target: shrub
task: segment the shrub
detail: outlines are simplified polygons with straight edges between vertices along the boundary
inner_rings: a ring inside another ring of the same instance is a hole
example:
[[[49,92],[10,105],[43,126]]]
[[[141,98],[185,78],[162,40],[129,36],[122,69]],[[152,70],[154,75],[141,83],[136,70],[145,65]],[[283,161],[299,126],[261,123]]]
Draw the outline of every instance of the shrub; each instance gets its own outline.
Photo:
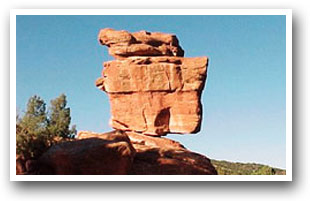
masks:
[[[65,140],[71,138],[76,134],[76,129],[74,124],[70,130],[69,127],[71,119],[70,114],[70,108],[66,107],[67,102],[66,100],[66,96],[63,94],[57,98],[51,101],[51,106],[48,112],[46,110],[46,105],[44,101],[38,96],[33,96],[29,99],[26,110],[25,114],[21,118],[17,115],[16,122],[16,150],[17,154],[22,156],[26,159],[36,159],[52,145],[60,141]]]

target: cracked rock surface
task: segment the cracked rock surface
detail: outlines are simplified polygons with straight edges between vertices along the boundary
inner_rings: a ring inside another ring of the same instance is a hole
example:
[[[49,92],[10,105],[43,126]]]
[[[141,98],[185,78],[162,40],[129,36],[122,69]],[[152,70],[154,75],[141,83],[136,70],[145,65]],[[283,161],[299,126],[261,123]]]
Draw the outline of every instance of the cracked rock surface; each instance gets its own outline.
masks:
[[[201,95],[205,82],[207,73],[208,57],[184,58],[184,51],[180,46],[177,37],[171,34],[143,31],[132,33],[123,30],[117,31],[109,28],[101,30],[98,37],[101,44],[106,45],[109,49],[109,53],[117,59],[105,62],[101,77],[96,80],[96,86],[107,93],[109,97],[111,108],[111,114],[110,125],[115,129],[140,133],[147,135],[160,136],[170,133],[182,134],[189,133],[196,133],[200,130],[202,115],[202,108],[200,100]]]

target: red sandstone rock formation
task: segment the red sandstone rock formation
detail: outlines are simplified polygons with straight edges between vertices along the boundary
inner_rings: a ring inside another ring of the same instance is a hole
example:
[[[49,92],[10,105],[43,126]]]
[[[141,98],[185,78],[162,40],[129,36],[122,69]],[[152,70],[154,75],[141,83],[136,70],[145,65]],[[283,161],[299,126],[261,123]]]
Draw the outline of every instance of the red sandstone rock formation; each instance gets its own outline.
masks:
[[[60,143],[53,146],[38,159],[34,164],[32,170],[27,174],[45,174],[68,175],[94,175],[127,174],[131,168],[132,163],[135,152],[128,137],[121,132],[115,131],[101,135],[95,135],[92,133],[88,133],[87,139],[80,134],[80,140],[69,141]]]
[[[208,158],[204,156],[197,153],[192,152],[186,149],[183,145],[178,142],[162,137],[161,138],[148,136],[143,135],[132,132],[124,132],[123,135],[128,136],[132,145],[135,150],[135,154],[132,162],[131,167],[126,174],[143,175],[192,175],[197,174],[201,175],[210,174],[218,174]],[[100,138],[109,139],[109,134],[102,134],[84,131],[78,133],[77,139],[85,139],[97,137]]]
[[[101,44],[109,47],[109,53],[117,59],[112,61],[105,62],[101,77],[96,80],[96,86],[103,91],[107,92],[110,100],[112,117],[110,123],[113,128],[128,131],[132,131],[148,135],[160,136],[170,133],[195,133],[200,130],[202,110],[200,99],[206,78],[207,67],[208,61],[207,57],[187,58],[183,57],[184,53],[175,35],[160,33],[151,33],[144,31],[133,33],[132,34],[126,31],[116,31],[112,29],[102,29],[99,34],[99,40]]]
[[[111,106],[111,126],[118,130],[107,133],[97,133],[85,131],[80,131],[74,140],[59,143],[51,147],[37,160],[27,160],[19,156],[16,157],[16,174],[92,175],[97,174],[168,175],[218,174],[207,157],[187,150],[183,145],[175,141],[160,136],[171,133],[197,133],[200,129],[202,111],[200,97],[205,84],[208,61],[207,57],[183,58],[184,53],[175,35],[160,33],[152,33],[144,31],[133,33],[125,31],[116,31],[112,29],[102,29],[99,34],[100,43],[109,47],[109,53],[118,60],[105,62],[101,77],[96,80],[96,86],[108,94]],[[147,135],[159,136],[153,137]]]
[[[180,46],[177,38],[175,35],[160,33],[152,33],[144,31],[137,32],[132,34],[124,30],[118,31],[108,28],[101,30],[98,37],[101,44],[109,47],[109,54],[115,57],[120,59],[123,57],[125,58],[129,56],[160,56],[164,55],[169,56],[183,56],[184,52]]]
[[[64,142],[54,145],[49,149],[37,160],[25,160],[18,157],[16,159],[17,164],[16,169],[16,174],[59,175],[120,175],[124,174],[139,175],[201,175],[218,174],[208,158],[200,154],[189,151],[181,144],[175,141],[162,137],[160,138],[147,136],[131,132],[115,131],[107,133],[97,133],[86,131],[80,131],[75,140]]]
[[[212,175],[217,174],[216,170],[208,158],[200,154],[191,151],[186,149],[183,145],[177,142],[163,137],[159,138],[155,137],[147,136],[130,132],[126,132],[131,141],[133,146],[136,150],[136,154],[133,161],[132,167],[129,174],[140,175]]]

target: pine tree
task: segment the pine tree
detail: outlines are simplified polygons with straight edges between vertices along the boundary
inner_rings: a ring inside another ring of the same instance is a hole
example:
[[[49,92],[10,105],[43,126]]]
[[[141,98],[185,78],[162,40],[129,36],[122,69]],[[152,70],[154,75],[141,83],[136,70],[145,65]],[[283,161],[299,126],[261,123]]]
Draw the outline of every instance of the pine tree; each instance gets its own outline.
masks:
[[[46,104],[39,96],[35,95],[29,99],[27,106],[27,109],[25,114],[19,123],[22,128],[26,130],[26,132],[36,136],[45,131],[48,121],[47,123]]]
[[[48,114],[46,111],[46,105],[44,101],[38,96],[34,96],[30,98],[27,105],[27,109],[24,116],[20,117],[18,114],[16,117],[16,147],[17,153],[27,158],[36,159],[53,144],[65,139],[63,138],[73,138],[77,132],[74,124],[70,130],[69,127],[71,119],[70,114],[70,108],[65,106],[67,103],[65,94],[61,94],[59,97],[51,101],[51,103]]]
[[[65,106],[67,105],[66,96],[62,93],[59,97],[51,101],[51,104],[49,114],[49,123],[48,128],[51,133],[56,136],[65,138],[70,137],[71,131],[69,127],[71,121],[70,112],[70,108]]]
[[[17,153],[22,155],[27,158],[34,158],[44,151],[49,144],[48,138],[49,138],[49,134],[46,129],[48,123],[46,113],[46,105],[44,101],[40,97],[35,95],[30,98],[28,102],[27,107],[25,114],[22,118],[16,117],[16,143]]]

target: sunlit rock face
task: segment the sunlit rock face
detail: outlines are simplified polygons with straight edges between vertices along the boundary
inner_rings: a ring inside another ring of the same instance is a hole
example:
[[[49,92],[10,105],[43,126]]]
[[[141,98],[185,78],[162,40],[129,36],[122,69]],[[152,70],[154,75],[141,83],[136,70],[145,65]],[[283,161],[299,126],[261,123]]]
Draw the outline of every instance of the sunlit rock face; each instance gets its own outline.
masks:
[[[109,48],[109,52],[116,60],[105,62],[101,77],[96,80],[96,86],[107,93],[109,97],[111,108],[111,115],[110,125],[115,129],[129,131],[156,136],[160,136],[170,133],[177,133],[182,134],[199,132],[200,128],[202,116],[202,108],[200,100],[201,95],[205,82],[207,73],[208,57],[184,58],[184,51],[180,46],[177,38],[175,35],[163,33],[153,33],[142,31],[134,33],[130,33],[126,31],[118,31],[111,29],[102,29],[99,34],[99,42]]]
[[[109,54],[117,58],[126,58],[130,56],[184,56],[184,50],[179,46],[179,42],[176,36],[171,34],[159,33],[156,32],[152,33],[146,31],[142,31],[134,33],[130,33],[124,30],[118,31],[108,28],[100,30],[98,39],[100,43],[109,47]]]

